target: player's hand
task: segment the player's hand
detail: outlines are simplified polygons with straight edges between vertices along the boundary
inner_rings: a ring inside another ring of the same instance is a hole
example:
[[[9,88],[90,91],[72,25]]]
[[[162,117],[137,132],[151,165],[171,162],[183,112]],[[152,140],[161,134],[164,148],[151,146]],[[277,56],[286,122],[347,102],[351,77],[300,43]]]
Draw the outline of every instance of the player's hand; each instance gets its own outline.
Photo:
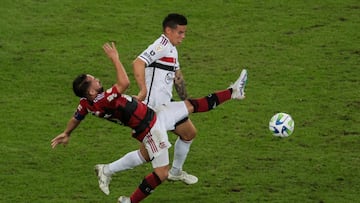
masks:
[[[111,42],[111,45],[110,43],[106,43],[103,45],[103,49],[107,56],[112,60],[119,60],[118,50],[117,52],[117,50],[114,42]]]
[[[136,99],[140,101],[144,101],[146,97],[146,92],[142,91],[141,91],[138,93],[139,94],[135,96]]]
[[[56,137],[55,138],[51,140],[51,145],[53,149],[59,144],[63,144],[65,146],[68,144],[70,136],[69,138],[69,134],[65,133],[62,133]]]

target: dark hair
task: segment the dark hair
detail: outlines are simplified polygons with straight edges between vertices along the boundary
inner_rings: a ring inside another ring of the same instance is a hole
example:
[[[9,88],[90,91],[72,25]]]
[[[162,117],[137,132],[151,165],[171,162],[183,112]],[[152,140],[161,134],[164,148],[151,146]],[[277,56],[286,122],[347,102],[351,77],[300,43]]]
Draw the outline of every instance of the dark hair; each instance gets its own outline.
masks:
[[[170,13],[172,14],[168,14],[164,19],[162,25],[163,26],[163,30],[165,30],[166,27],[170,27],[170,28],[174,29],[178,26],[176,25],[187,25],[187,21],[186,17],[180,14],[174,13]]]
[[[73,84],[73,90],[75,95],[79,97],[86,97],[88,93],[88,89],[90,85],[90,83],[91,82],[87,81],[87,75],[85,74],[81,74],[74,79]]]

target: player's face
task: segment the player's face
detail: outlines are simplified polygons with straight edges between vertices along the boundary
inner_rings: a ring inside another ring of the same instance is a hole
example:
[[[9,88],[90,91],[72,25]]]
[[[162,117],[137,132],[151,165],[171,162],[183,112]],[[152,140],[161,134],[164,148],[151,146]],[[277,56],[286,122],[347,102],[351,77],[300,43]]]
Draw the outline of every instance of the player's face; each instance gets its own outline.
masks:
[[[89,75],[87,75],[87,80],[91,82],[91,84],[89,88],[89,91],[94,90],[98,93],[99,93],[103,92],[103,88],[99,79],[94,77],[95,76]]]
[[[178,25],[175,29],[169,28],[171,27],[166,28],[166,35],[169,39],[171,43],[175,46],[179,45],[185,37],[186,29],[187,29],[186,25]]]

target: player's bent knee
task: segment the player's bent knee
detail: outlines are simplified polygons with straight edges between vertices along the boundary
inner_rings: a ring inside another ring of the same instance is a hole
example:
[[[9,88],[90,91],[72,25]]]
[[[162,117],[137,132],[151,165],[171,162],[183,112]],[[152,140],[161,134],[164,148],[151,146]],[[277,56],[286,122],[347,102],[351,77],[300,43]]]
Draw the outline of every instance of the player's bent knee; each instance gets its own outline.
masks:
[[[186,121],[176,126],[174,133],[178,135],[182,140],[186,141],[190,141],[192,140],[196,137],[197,131],[195,127],[191,121],[192,120],[188,119]]]
[[[192,141],[196,136],[196,131],[190,132],[190,131],[183,134],[185,135],[179,135],[180,139],[184,141]]]
[[[159,168],[154,168],[154,171],[159,178],[162,182],[166,180],[168,176],[169,166],[167,165],[168,166],[157,167]]]

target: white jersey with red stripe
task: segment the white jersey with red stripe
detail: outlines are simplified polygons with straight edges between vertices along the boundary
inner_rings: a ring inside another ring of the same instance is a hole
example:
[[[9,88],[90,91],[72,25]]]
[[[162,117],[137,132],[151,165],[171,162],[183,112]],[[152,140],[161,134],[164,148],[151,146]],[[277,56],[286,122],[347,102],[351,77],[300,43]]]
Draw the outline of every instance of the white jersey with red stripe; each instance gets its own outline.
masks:
[[[145,99],[145,103],[149,106],[155,108],[160,105],[169,103],[172,98],[173,85],[175,76],[175,71],[180,68],[178,60],[178,53],[176,47],[172,45],[169,39],[163,34],[159,38],[137,57],[142,60],[146,63],[145,74],[145,78],[147,90],[147,95]]]

